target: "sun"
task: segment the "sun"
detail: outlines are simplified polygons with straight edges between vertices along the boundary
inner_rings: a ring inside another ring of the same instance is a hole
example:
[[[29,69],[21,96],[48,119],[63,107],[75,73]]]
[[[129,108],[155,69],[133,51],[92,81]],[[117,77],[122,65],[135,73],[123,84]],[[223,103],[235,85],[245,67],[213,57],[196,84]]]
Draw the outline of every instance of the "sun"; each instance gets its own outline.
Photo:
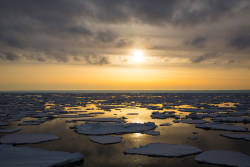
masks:
[[[145,61],[144,52],[143,51],[139,49],[136,49],[132,51],[132,61],[135,63],[143,63]]]

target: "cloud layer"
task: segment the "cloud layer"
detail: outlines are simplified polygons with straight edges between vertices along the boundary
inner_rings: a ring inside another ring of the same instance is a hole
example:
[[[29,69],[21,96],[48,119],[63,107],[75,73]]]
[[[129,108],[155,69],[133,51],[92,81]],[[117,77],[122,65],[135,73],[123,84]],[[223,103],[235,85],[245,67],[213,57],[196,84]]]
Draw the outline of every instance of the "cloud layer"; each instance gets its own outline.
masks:
[[[190,63],[203,63],[208,60],[233,62],[242,61],[248,64],[250,47],[250,33],[249,29],[250,25],[250,2],[247,0],[157,0],[140,0],[136,1],[132,0],[60,0],[28,0],[24,1],[16,0],[1,0],[0,5],[0,62],[22,61],[53,62],[65,63],[72,62],[80,62],[93,65],[102,64],[114,64],[113,58],[127,53],[123,50],[137,46],[138,40],[146,49],[153,48],[160,48],[161,54],[152,51],[152,56],[176,58],[181,57],[190,60]],[[186,54],[180,55],[179,50],[185,50]],[[176,52],[176,54],[167,54],[169,51]]]

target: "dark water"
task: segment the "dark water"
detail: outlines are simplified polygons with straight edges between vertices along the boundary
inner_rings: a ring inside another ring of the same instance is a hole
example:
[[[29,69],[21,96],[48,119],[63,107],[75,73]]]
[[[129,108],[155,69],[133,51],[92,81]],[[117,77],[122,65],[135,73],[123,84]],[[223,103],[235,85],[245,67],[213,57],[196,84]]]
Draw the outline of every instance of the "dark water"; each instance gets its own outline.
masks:
[[[191,112],[181,112],[180,109],[191,108],[196,108],[213,110],[224,113],[247,111],[248,112],[250,108],[250,93],[161,93],[102,93],[62,93],[43,93],[33,92],[25,93],[21,92],[17,93],[11,93],[0,93],[0,113],[11,113],[7,116],[1,115],[1,120],[9,120],[29,111],[31,114],[25,116],[18,121],[10,122],[9,128],[18,127],[22,129],[18,133],[52,133],[62,138],[59,140],[37,144],[25,144],[28,146],[52,150],[72,152],[79,152],[85,155],[84,162],[72,166],[83,166],[87,167],[98,166],[174,166],[199,166],[204,167],[217,165],[200,164],[194,160],[194,155],[177,158],[153,157],[138,155],[126,155],[123,153],[126,149],[154,142],[165,142],[171,144],[184,144],[198,147],[204,151],[214,149],[223,149],[237,151],[250,155],[250,141],[230,139],[220,136],[220,133],[225,131],[206,130],[195,128],[195,125],[180,123],[173,123],[174,118],[164,119],[152,119],[150,116],[153,111],[175,111],[176,115],[183,118]],[[135,122],[139,123],[148,122],[154,122],[157,126],[156,130],[161,132],[160,136],[153,136],[137,133],[118,135],[122,137],[122,142],[117,144],[105,145],[94,143],[89,140],[89,136],[78,134],[69,126],[85,123],[84,122],[70,123],[64,121],[78,118],[55,118],[60,114],[56,111],[81,111],[76,114],[96,112],[105,112],[105,114],[99,114],[94,117],[127,117],[126,122]],[[24,120],[37,119],[32,117],[32,113],[39,112],[48,113],[56,117],[40,125],[24,126],[17,125]],[[172,123],[171,126],[159,126],[161,123]],[[249,124],[233,123],[237,125],[245,126],[250,128]],[[187,138],[190,136],[198,136],[196,140],[191,140]],[[138,115],[127,115],[127,113],[138,113]],[[191,132],[199,132],[195,135]],[[211,121],[210,117],[205,119]]]

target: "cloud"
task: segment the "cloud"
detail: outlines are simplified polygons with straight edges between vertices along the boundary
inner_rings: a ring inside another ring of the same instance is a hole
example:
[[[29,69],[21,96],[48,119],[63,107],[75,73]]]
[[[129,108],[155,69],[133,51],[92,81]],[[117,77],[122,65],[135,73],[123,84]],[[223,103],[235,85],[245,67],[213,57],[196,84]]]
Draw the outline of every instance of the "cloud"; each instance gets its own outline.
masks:
[[[199,37],[195,37],[195,38],[191,40],[186,42],[186,46],[187,45],[193,46],[199,48],[203,48],[205,45],[207,41],[207,38],[203,36],[197,36]]]
[[[207,35],[206,30],[212,32],[212,36],[219,36],[221,32],[212,29],[215,27],[225,28],[225,32],[230,33],[227,29],[226,21],[230,20],[237,21],[238,26],[236,26],[237,31],[230,41],[223,41],[229,43],[228,47],[232,47],[238,49],[246,49],[250,45],[248,32],[242,32],[241,24],[248,25],[250,13],[250,2],[247,0],[157,0],[109,0],[105,1],[101,0],[35,0],[27,0],[23,1],[17,0],[0,0],[0,47],[1,61],[31,61],[46,62],[55,61],[59,63],[67,63],[72,61],[88,63],[93,65],[100,64],[107,64],[112,63],[108,55],[117,54],[117,50],[132,46],[142,38],[146,39],[144,43],[149,43],[155,46],[161,46],[162,51],[167,51],[171,47],[171,42],[165,44],[165,41],[161,41],[167,33],[172,34],[179,34],[180,42],[182,45],[175,49],[178,50],[185,46],[182,41],[187,41],[187,45],[202,49],[207,49],[208,37],[210,42],[211,37]],[[197,63],[213,57],[209,54],[205,54],[192,60]],[[185,34],[198,27],[200,32],[193,32],[187,37]],[[153,31],[148,31],[145,26],[157,29]],[[169,33],[166,27],[174,27]],[[212,48],[209,53],[215,52]],[[173,36],[171,39],[176,40]]]
[[[250,48],[250,27],[245,27],[241,29],[240,32],[239,32],[235,35],[233,37],[230,41],[229,44],[229,46],[239,49],[243,49]]]
[[[212,59],[218,56],[218,53],[213,52],[211,53],[206,53],[202,55],[191,59],[191,62],[196,63],[200,63],[210,59]]]

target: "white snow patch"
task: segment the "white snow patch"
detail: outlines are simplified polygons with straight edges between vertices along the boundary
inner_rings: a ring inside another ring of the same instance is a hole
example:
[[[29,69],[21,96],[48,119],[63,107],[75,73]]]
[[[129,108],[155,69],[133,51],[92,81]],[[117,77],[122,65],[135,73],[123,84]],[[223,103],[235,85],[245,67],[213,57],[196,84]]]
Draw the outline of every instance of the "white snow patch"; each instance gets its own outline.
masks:
[[[224,150],[211,150],[202,153],[196,156],[195,159],[197,161],[207,163],[219,165],[233,166],[244,167],[249,167],[250,165],[250,158],[249,156],[239,152],[236,152]]]
[[[132,148],[125,151],[124,153],[131,154],[136,154],[153,156],[157,156],[174,157],[179,157],[193,154],[200,153],[201,151],[200,149],[192,146],[185,145],[181,145],[164,143],[152,143],[136,148]]]
[[[1,146],[0,144],[0,163],[2,167],[42,167],[63,166],[72,163],[81,161],[84,157],[82,154],[78,153],[72,153],[56,151],[50,151],[41,149],[25,147],[14,147],[11,145],[6,145],[2,144]]]

